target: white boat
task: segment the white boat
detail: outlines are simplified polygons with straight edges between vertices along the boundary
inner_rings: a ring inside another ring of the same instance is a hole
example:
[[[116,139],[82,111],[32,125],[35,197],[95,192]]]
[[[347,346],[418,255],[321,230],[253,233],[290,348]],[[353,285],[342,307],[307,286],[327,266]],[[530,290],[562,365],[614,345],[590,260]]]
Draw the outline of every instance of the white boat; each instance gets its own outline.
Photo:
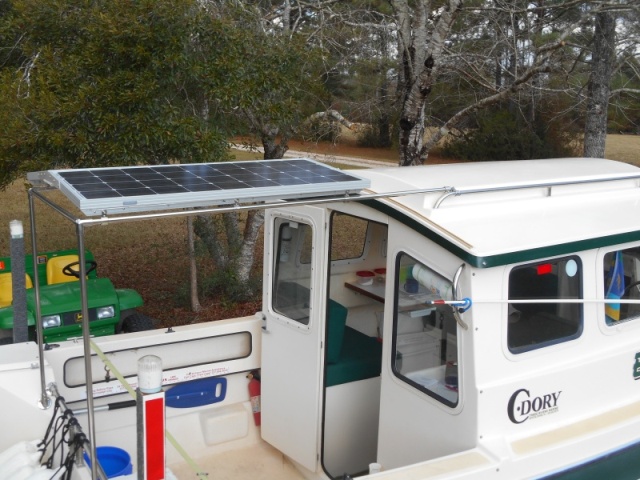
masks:
[[[120,376],[135,390],[138,359],[149,354],[162,359],[167,431],[166,466],[178,478],[273,479],[467,479],[584,478],[637,479],[640,474],[640,168],[608,160],[577,158],[429,166],[348,171],[328,188],[326,170],[309,161],[249,162],[251,175],[282,165],[311,165],[303,190],[288,189],[289,183],[261,185],[209,195],[170,193],[132,197],[120,190],[117,196],[90,195],[73,179],[91,177],[87,184],[104,182],[105,169],[38,172],[30,175],[32,214],[43,202],[77,226],[79,252],[84,252],[83,229],[109,223],[246,208],[258,202],[265,206],[263,308],[253,316],[149,331],[61,342],[54,348],[27,342],[0,347],[0,453],[23,441],[43,438],[53,413],[52,385],[79,421],[92,446],[118,446],[133,457],[133,474],[121,478],[136,478],[137,441],[136,410]],[[261,371],[261,426],[255,424],[246,374]],[[56,204],[48,194],[57,188],[85,214],[73,214]],[[92,478],[97,472],[77,462],[73,478]],[[168,176],[185,188],[191,180]]]

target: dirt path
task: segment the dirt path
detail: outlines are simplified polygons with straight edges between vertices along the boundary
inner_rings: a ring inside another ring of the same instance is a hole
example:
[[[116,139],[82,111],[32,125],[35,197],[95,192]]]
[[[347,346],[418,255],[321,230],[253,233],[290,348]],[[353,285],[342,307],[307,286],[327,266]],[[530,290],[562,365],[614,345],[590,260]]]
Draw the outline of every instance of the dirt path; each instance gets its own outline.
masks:
[[[326,153],[318,153],[293,150],[288,150],[285,155],[285,158],[307,158],[329,164],[336,163],[343,165],[347,165],[366,168],[381,167],[393,167],[398,165],[388,161],[374,160],[361,158],[357,158],[346,156],[342,156]]]
[[[398,166],[398,152],[391,148],[371,148],[358,146],[352,141],[346,140],[338,143],[324,142],[308,142],[297,140],[292,140],[288,142],[290,148],[285,155],[285,158],[308,158],[318,161],[339,166],[352,166],[358,168],[375,168],[394,167]],[[255,152],[259,156],[264,150],[254,143],[252,148],[247,146],[250,142],[243,142],[243,139],[236,139],[233,149]],[[454,160],[442,158],[434,154],[429,154],[428,164],[452,163]]]
[[[378,160],[366,158],[367,153],[365,149],[356,156],[342,155],[337,154],[337,151],[348,147],[336,145],[335,148],[326,148],[326,146],[319,147],[315,144],[310,144],[309,148],[295,148],[289,149],[284,156],[286,158],[307,158],[329,164],[338,164],[364,168],[383,167],[392,167],[397,166],[397,163],[390,159],[386,160]],[[250,148],[240,144],[236,144],[233,149],[263,153],[263,147],[258,147]]]

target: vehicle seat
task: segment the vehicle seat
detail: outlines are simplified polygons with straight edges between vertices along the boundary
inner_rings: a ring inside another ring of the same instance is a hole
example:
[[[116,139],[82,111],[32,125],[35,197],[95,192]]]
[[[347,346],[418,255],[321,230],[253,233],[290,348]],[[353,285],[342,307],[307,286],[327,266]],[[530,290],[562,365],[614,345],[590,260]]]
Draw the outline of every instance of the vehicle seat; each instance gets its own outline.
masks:
[[[62,270],[67,265],[74,262],[79,262],[79,258],[78,255],[63,255],[61,256],[49,258],[46,265],[47,285],[69,282],[78,281],[76,277],[65,275]],[[71,268],[75,271],[79,271],[79,264]]]
[[[13,297],[12,278],[11,272],[0,273],[0,309],[11,305]],[[33,284],[31,279],[29,275],[25,273],[25,284],[27,289],[33,288]]]

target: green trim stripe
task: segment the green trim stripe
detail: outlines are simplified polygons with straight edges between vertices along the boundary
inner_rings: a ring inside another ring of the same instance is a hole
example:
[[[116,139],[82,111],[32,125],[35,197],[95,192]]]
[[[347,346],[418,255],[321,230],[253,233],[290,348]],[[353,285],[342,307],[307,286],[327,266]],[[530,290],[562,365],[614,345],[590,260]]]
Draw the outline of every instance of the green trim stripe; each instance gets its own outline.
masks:
[[[635,231],[559,244],[536,248],[487,256],[475,256],[442,236],[422,223],[397,210],[390,205],[375,199],[368,200],[361,200],[362,203],[398,221],[452,253],[467,263],[477,268],[487,268],[512,264],[561,255],[640,240],[640,231]]]
[[[542,477],[545,480],[600,480],[604,479],[619,480],[637,480],[640,476],[640,444],[636,443],[616,451],[607,453],[598,458],[588,462],[548,476]]]

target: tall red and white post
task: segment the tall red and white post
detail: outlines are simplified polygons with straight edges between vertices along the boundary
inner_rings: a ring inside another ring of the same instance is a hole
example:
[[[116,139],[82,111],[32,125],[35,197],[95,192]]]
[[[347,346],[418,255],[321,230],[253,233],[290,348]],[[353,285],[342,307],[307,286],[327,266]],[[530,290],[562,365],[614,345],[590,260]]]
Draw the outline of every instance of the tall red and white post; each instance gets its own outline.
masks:
[[[165,395],[162,389],[162,361],[158,356],[148,355],[138,359],[138,387],[136,391],[137,405],[137,474],[139,480],[165,480]]]

